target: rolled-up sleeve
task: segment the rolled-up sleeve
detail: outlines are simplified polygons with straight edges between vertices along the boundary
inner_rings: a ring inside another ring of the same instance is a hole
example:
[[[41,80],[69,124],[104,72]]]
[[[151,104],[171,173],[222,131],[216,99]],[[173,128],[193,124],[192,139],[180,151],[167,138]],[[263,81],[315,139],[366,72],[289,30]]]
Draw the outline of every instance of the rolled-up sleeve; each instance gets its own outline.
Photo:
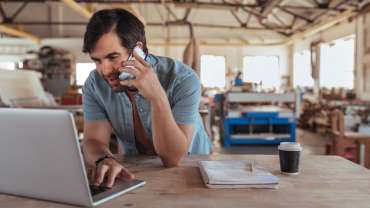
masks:
[[[90,76],[85,83],[83,89],[83,104],[84,118],[86,121],[107,120],[107,115],[101,103],[97,100],[97,96],[98,95],[94,94],[94,89],[93,84],[91,81]]]
[[[174,93],[172,107],[172,112],[175,119],[176,123],[181,124],[194,124],[199,113],[199,107],[201,92],[201,87],[200,82],[197,76],[193,73],[192,73],[181,81],[174,89]]]

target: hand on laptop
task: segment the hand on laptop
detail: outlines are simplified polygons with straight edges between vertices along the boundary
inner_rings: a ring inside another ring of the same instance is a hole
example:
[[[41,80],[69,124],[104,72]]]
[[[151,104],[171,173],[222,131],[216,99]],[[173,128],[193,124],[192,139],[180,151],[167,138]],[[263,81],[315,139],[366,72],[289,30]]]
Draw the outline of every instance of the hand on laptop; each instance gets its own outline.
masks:
[[[95,186],[99,186],[103,185],[109,188],[112,188],[116,179],[124,180],[129,181],[135,179],[134,175],[130,172],[123,166],[115,160],[112,158],[107,158],[100,162],[96,168],[95,173],[93,178]]]

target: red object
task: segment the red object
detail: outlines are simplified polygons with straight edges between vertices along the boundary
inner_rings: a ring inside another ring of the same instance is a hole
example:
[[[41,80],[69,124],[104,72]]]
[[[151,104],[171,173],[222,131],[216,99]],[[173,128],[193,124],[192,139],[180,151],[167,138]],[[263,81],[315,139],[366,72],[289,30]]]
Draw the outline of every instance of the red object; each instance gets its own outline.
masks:
[[[61,100],[61,105],[82,105],[82,95],[80,94],[67,94],[63,96]]]

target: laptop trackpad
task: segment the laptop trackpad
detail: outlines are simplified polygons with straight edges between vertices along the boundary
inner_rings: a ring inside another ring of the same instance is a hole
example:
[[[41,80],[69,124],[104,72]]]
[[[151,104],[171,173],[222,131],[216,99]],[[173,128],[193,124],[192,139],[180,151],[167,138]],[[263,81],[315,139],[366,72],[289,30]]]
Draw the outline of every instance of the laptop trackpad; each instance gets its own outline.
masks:
[[[100,187],[94,187],[90,186],[90,190],[93,198],[94,203],[103,199],[108,200],[120,195],[124,194],[142,186],[145,184],[145,181],[135,179],[129,182],[117,180],[114,185],[111,189]]]

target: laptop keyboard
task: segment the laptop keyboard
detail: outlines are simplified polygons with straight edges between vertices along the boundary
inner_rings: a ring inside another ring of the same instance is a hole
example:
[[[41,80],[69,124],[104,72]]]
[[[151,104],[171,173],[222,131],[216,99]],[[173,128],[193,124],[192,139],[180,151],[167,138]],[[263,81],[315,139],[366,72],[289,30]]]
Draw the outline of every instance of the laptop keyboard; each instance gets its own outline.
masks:
[[[90,189],[90,191],[93,197],[95,195],[106,191],[110,189],[102,186],[99,186],[89,185]]]

